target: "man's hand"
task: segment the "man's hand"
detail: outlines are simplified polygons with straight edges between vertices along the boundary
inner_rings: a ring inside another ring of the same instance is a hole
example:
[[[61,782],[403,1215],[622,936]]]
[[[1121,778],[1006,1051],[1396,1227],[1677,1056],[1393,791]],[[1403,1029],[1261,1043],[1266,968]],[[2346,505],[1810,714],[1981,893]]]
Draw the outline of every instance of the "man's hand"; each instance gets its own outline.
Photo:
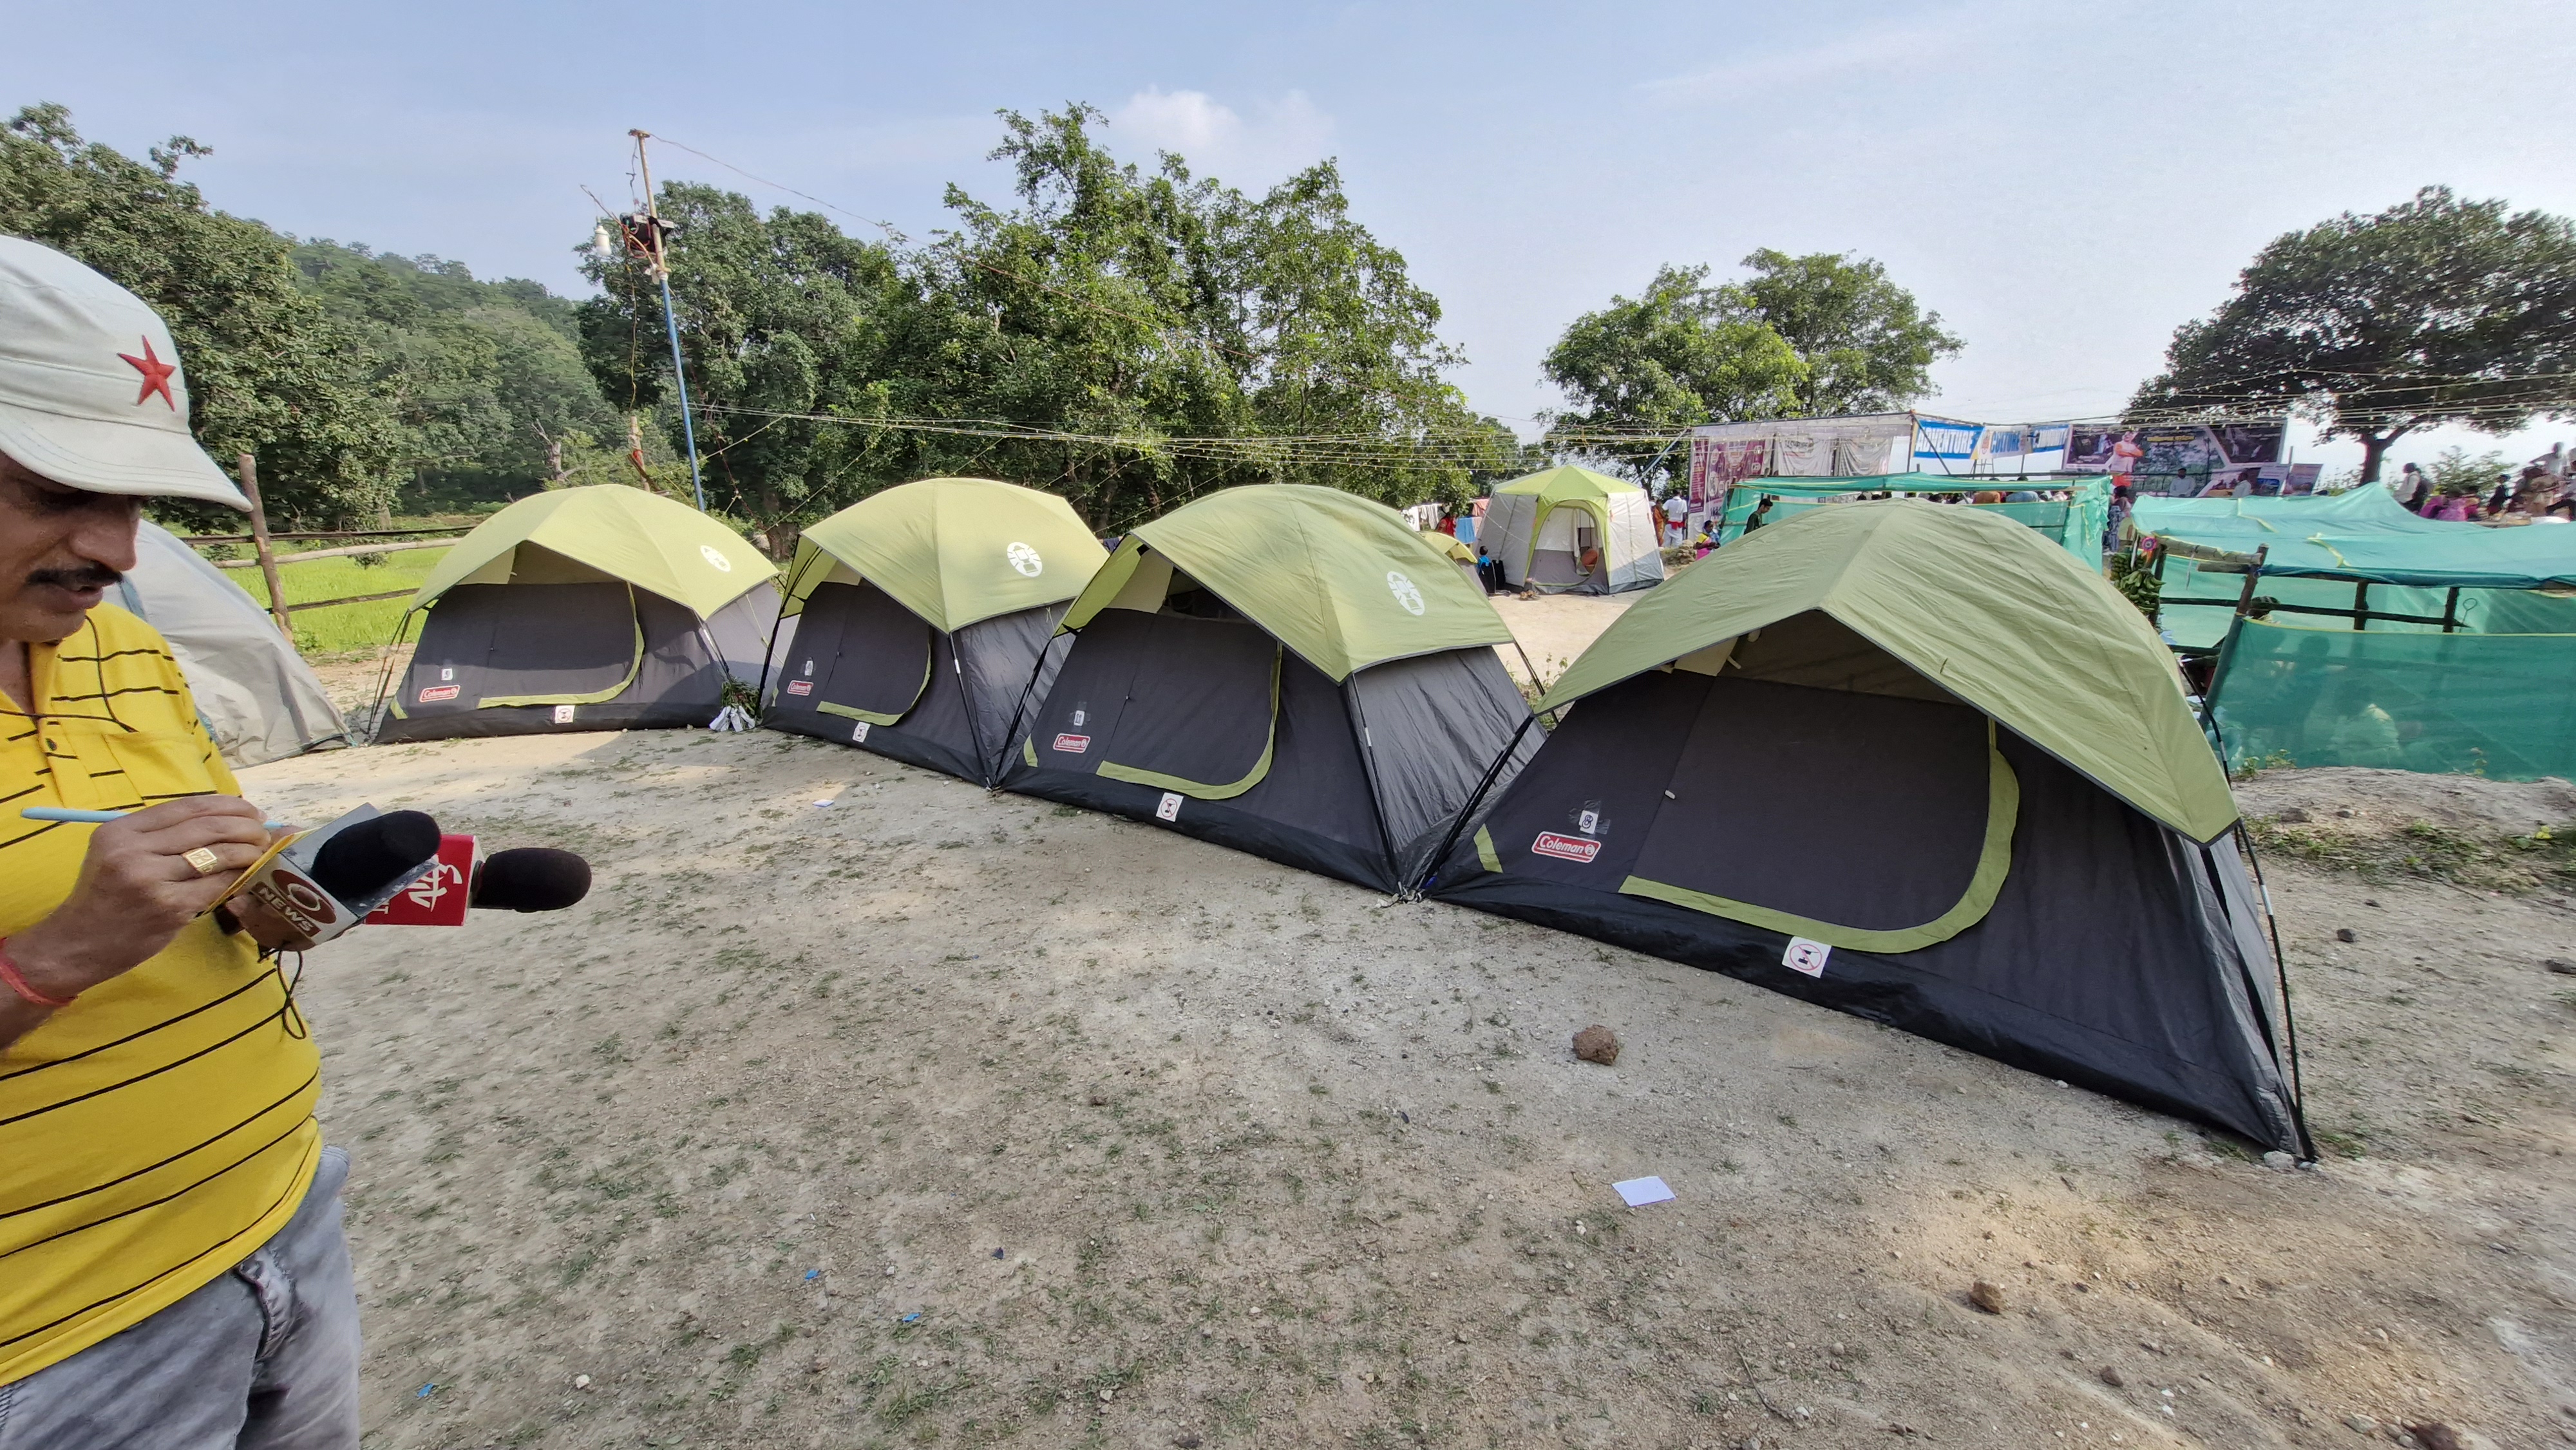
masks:
[[[66,999],[126,972],[161,951],[192,920],[213,906],[237,875],[261,856],[271,840],[260,812],[236,796],[202,796],[165,802],[97,826],[71,895],[50,916],[8,939],[8,952],[31,988],[49,998]],[[185,855],[200,847],[212,852],[219,864],[203,873]]]

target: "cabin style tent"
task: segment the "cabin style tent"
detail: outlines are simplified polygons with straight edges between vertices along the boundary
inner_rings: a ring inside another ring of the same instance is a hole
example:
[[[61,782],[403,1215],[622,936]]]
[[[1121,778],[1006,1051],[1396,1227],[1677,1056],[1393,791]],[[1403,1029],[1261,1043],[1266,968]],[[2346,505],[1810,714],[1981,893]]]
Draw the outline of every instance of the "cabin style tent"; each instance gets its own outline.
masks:
[[[2258,892],[2230,834],[2238,817],[2226,780],[2187,707],[2173,662],[2137,611],[2033,530],[1974,511],[1898,499],[1815,510],[1715,553],[1629,609],[1566,671],[1538,708],[1572,708],[1538,752],[1442,855],[1429,894],[1701,966],[2309,1156],[2284,1049],[2285,1010]]]
[[[1075,643],[1019,742],[1005,788],[1148,821],[1275,860],[1390,892],[1403,888],[1529,714],[1493,647],[1513,638],[1490,605],[1447,556],[1391,509],[1326,486],[1250,484],[1203,497],[1131,532],[1064,616]]]
[[[229,764],[237,769],[347,743],[347,726],[317,677],[254,599],[178,537],[145,519],[138,528],[135,567],[120,580],[117,602],[152,625],[170,644],[210,735]]]
[[[1506,582],[1514,587],[1549,592],[1613,593],[1650,587],[1664,579],[1659,529],[1649,496],[1635,485],[1580,467],[1560,466],[1495,487],[1481,527],[1488,554],[1502,562]]]
[[[751,687],[776,613],[775,568],[756,548],[716,520],[669,499],[618,484],[548,491],[511,504],[480,525],[440,559],[409,603],[402,628],[421,617],[419,640],[399,688],[379,713],[377,742],[560,731],[706,726],[720,713],[728,680]]]
[[[1107,555],[1068,504],[1054,495],[986,479],[934,477],[887,489],[807,529],[789,572],[782,621],[796,620],[792,649],[773,655],[764,724],[864,748],[990,786],[997,782],[1017,736],[1013,728],[1026,698],[1043,695],[1072,640],[1054,635],[1058,620]]]

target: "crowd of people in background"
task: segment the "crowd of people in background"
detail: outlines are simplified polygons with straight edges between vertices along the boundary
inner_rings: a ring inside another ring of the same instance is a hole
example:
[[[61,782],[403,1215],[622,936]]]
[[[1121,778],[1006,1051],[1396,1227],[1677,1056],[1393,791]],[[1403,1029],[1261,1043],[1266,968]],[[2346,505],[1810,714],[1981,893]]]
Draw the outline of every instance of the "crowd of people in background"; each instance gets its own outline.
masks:
[[[2391,494],[2402,506],[2425,518],[2464,522],[2521,515],[2537,522],[2576,521],[2576,491],[2571,491],[2568,473],[2571,460],[2565,445],[2561,442],[2517,471],[2499,472],[2483,495],[2471,488],[2437,486],[2431,475],[2414,463],[2405,464],[2396,479],[2389,484]]]

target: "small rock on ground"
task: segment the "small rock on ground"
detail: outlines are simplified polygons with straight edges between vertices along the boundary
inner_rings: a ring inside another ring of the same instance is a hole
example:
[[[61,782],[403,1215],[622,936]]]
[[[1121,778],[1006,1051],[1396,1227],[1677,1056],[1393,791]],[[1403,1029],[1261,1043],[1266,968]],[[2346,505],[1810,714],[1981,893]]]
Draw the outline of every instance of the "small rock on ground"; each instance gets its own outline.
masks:
[[[2429,1422],[2409,1425],[2408,1430],[2425,1450],[2462,1450],[2462,1443],[2458,1435],[2450,1426],[2437,1422]]]
[[[1981,1312],[2000,1315],[2005,1311],[2004,1295],[1999,1287],[1988,1281],[1978,1280],[1971,1285],[1968,1296],[1970,1304]]]
[[[2100,1380],[2106,1385],[2115,1389],[2125,1387],[2125,1379],[2115,1367],[2105,1365],[2098,1372]]]
[[[1619,1054],[1621,1045],[1614,1033],[1605,1026],[1594,1024],[1576,1033],[1573,1039],[1573,1049],[1577,1058],[1607,1066],[1614,1065]]]

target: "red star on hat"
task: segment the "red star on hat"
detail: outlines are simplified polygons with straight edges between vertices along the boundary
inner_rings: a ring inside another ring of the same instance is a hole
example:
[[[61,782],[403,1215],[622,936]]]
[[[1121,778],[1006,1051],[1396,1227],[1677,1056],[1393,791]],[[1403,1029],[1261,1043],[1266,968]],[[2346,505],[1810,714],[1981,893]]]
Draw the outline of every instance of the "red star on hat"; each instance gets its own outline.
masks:
[[[177,370],[177,364],[159,361],[150,339],[146,337],[143,341],[145,351],[142,357],[120,354],[120,358],[134,367],[142,376],[142,385],[136,401],[138,407],[157,392],[175,413],[176,403],[168,380]]]

